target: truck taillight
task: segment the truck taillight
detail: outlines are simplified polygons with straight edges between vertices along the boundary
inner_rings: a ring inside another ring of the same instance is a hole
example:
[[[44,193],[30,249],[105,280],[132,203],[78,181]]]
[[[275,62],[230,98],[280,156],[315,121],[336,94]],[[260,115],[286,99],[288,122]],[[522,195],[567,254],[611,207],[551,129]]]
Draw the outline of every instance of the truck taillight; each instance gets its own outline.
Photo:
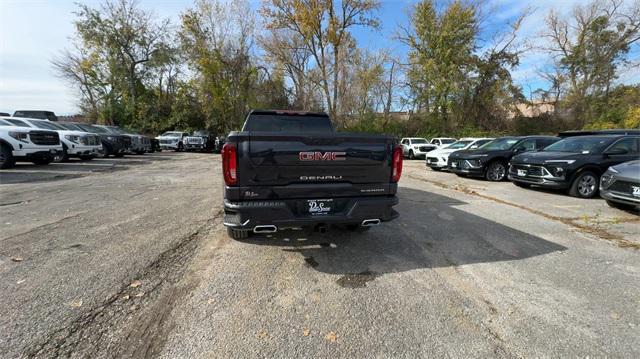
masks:
[[[222,149],[222,155],[223,173],[225,184],[230,186],[232,185],[236,185],[238,181],[237,174],[237,149],[235,144],[226,143]]]
[[[399,146],[394,147],[393,151],[392,164],[392,176],[391,181],[395,183],[399,181],[401,176],[403,164],[403,151],[402,146],[398,145]]]

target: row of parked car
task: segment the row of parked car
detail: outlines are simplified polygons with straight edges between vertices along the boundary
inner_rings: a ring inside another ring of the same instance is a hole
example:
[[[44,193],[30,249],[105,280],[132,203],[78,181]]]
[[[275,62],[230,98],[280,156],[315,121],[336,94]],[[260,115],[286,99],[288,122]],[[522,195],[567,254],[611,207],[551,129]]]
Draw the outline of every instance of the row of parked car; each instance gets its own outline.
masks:
[[[96,157],[121,157],[127,154],[142,154],[161,150],[155,140],[135,132],[127,131],[115,126],[95,125],[83,123],[53,121],[46,119],[19,117],[13,116],[0,116],[0,168],[4,169],[13,167],[17,161],[28,161],[38,165],[45,165],[55,161],[65,161],[73,157],[85,160],[90,160]]]
[[[459,176],[483,178],[489,181],[503,181],[508,180],[523,188],[538,187],[563,190],[576,197],[583,198],[592,198],[599,194],[612,206],[626,209],[640,206],[640,130],[605,130],[601,131],[571,131],[561,133],[557,136],[512,136],[496,138],[464,138],[457,140],[449,138],[443,139],[451,143],[442,143],[443,137],[428,141],[423,138],[403,138],[401,142],[405,156],[411,158],[424,158],[427,167],[435,171],[448,171]],[[432,148],[425,147],[428,143]]]

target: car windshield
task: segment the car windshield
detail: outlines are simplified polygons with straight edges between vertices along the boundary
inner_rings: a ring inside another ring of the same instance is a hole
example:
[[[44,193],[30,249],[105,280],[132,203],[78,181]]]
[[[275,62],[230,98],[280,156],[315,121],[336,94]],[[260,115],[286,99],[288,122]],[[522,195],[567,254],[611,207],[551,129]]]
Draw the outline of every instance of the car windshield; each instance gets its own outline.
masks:
[[[456,140],[454,139],[441,139],[441,143],[444,144],[452,144],[456,142]]]
[[[109,126],[104,126],[104,127],[109,133],[116,134],[126,134],[126,132],[121,129],[117,127]]]
[[[500,138],[487,143],[479,148],[486,150],[508,150],[512,148],[520,139],[521,138]]]
[[[581,153],[598,153],[605,149],[607,145],[611,143],[613,139],[605,137],[596,137],[578,136],[564,139],[553,144],[545,148],[543,151],[548,152],[558,152]]]
[[[166,137],[180,137],[181,133],[182,132],[175,132],[169,131],[171,132],[166,132],[161,135],[161,136]]]
[[[70,123],[63,123],[59,122],[56,124],[68,130],[79,131],[86,132],[85,130],[78,126],[74,124]]]
[[[38,128],[58,131],[59,130],[66,130],[65,128],[51,122],[47,121],[41,121],[33,120],[28,122],[32,124],[32,125]]]
[[[9,122],[11,125],[21,127],[32,127],[25,122],[20,120],[14,119],[5,119],[5,121]]]
[[[95,133],[104,134],[108,134],[109,132],[103,128],[87,124],[78,124],[77,126],[81,128],[85,131]]]
[[[448,149],[459,149],[464,148],[468,145],[472,143],[474,141],[458,141],[446,147]]]
[[[413,144],[424,144],[429,142],[425,139],[412,139],[411,142]]]

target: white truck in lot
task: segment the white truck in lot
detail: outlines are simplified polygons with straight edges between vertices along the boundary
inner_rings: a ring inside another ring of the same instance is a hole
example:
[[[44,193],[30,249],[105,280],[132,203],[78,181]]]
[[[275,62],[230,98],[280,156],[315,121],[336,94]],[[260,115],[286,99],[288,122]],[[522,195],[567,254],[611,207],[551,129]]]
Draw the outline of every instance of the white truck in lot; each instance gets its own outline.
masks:
[[[15,126],[0,117],[0,169],[7,169],[15,166],[16,161],[28,161],[38,165],[46,165],[53,161],[56,155],[63,150],[57,131],[37,130],[30,128]]]
[[[473,150],[493,140],[493,138],[462,138],[459,140],[449,145],[434,150],[428,153],[426,157],[426,165],[436,171],[444,169],[447,167],[448,158],[451,153],[461,150]]]
[[[168,131],[155,138],[159,141],[160,148],[164,150],[168,150],[183,151],[184,149],[184,144],[183,142],[184,138],[189,136],[189,133],[185,132],[177,131]]]
[[[103,150],[99,134],[70,130],[52,121],[26,118],[3,117],[4,120],[15,126],[19,126],[38,129],[56,131],[59,135],[60,141],[62,145],[62,150],[59,157],[56,158],[56,161],[65,161],[72,157],[76,157],[85,160],[90,160],[99,155]]]

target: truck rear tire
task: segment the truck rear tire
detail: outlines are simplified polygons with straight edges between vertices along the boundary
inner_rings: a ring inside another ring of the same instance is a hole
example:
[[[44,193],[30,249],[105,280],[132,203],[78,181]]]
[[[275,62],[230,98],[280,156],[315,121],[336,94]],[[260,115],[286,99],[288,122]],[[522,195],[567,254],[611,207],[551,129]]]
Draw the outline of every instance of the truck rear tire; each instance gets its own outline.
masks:
[[[231,228],[227,228],[227,232],[229,236],[230,237],[235,240],[247,239],[249,236],[249,230],[240,230]]]
[[[9,147],[5,145],[0,145],[0,169],[6,169],[13,168],[15,165],[15,160]]]

